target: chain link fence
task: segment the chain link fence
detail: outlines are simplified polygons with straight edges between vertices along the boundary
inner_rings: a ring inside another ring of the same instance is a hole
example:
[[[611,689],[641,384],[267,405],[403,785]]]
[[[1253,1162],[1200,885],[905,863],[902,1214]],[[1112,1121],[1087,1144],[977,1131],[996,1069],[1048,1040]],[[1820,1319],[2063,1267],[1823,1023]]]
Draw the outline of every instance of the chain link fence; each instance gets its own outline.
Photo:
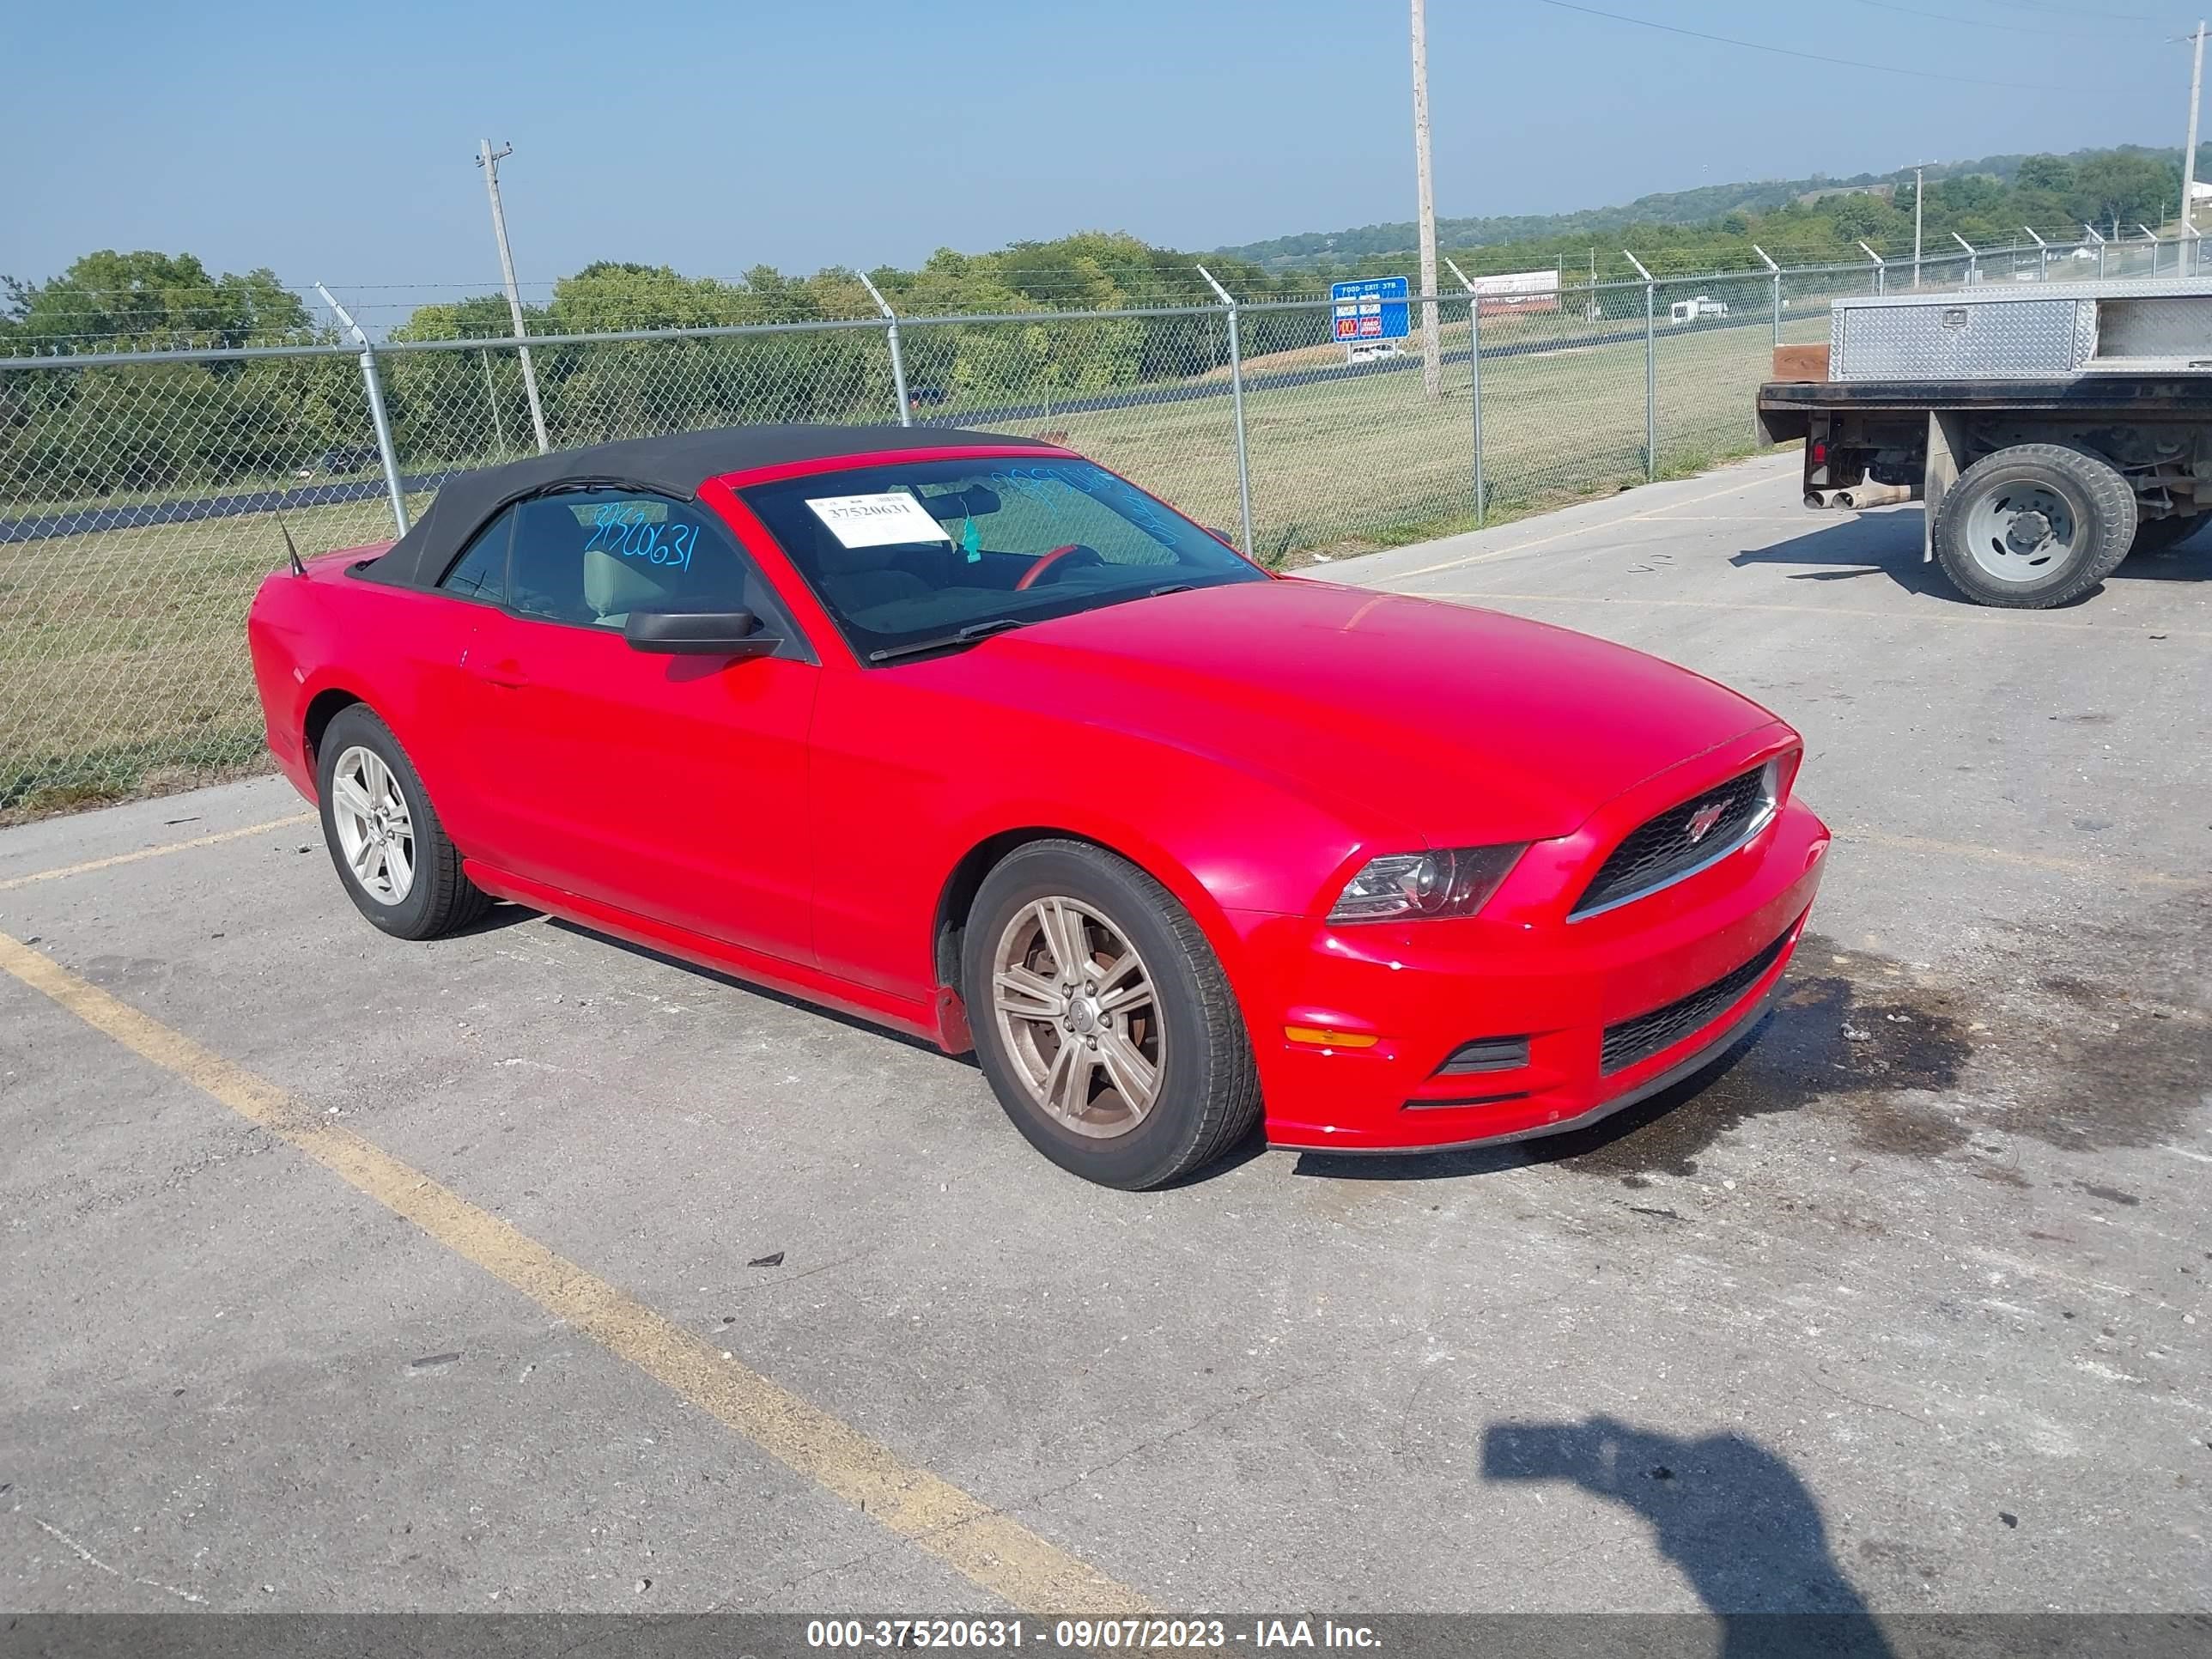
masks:
[[[1858,265],[1559,287],[1555,303],[1493,309],[1462,292],[1435,295],[1440,381],[1424,373],[1421,295],[1401,353],[1351,363],[1324,299],[1103,312],[890,319],[530,338],[485,340],[308,345],[0,361],[0,820],[124,793],[215,780],[263,763],[242,622],[255,586],[284,559],[286,532],[304,554],[389,539],[453,475],[538,451],[589,444],[629,436],[765,422],[904,422],[1045,437],[1095,457],[1279,567],[1449,533],[1655,477],[1684,474],[1757,447],[1751,403],[1776,343],[1826,339],[1830,301],[1842,295],[1992,282],[2178,274],[2176,244],[2090,244]]]

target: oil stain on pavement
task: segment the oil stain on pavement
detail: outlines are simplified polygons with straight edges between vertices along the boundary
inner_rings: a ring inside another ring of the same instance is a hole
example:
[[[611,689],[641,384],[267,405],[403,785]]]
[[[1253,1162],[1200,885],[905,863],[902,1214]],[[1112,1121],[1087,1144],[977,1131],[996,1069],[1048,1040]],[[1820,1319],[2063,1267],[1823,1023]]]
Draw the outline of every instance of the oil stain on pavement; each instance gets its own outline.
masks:
[[[1840,1127],[1860,1151],[1927,1160],[1958,1152],[1984,1130],[2024,1136],[2070,1153],[2159,1146],[2183,1138],[2212,1078],[2212,1016],[2198,1007],[2137,989],[2144,961],[2172,963],[2182,971],[2173,990],[2185,998],[2188,964],[2205,962],[2208,933],[2200,914],[2177,907],[2149,927],[2114,924],[2071,933],[2069,957],[2089,971],[2017,975],[2018,960],[1993,962],[1990,985],[1945,982],[1873,951],[1850,951],[1820,935],[1806,935],[1770,1017],[1716,1066],[1593,1128],[1528,1144],[1529,1156],[1571,1171],[1638,1183],[1651,1175],[1694,1176],[1700,1153],[1753,1117],[1799,1111]],[[2025,1184],[2016,1174],[1991,1164],[1985,1177]],[[2021,955],[2040,954],[2041,939],[2023,939]]]
[[[1887,971],[1897,965],[1868,953],[1847,952],[1823,936],[1807,934],[1768,1018],[1713,1067],[1594,1127],[1529,1144],[1537,1158],[1580,1173],[1624,1178],[1661,1173],[1686,1177],[1698,1172],[1697,1157],[1752,1117],[1812,1109],[1841,1116],[1865,1150],[1917,1157],[1936,1157],[1965,1145],[1969,1127],[1925,1097],[1954,1089],[1974,1052],[1953,993],[1915,985]]]

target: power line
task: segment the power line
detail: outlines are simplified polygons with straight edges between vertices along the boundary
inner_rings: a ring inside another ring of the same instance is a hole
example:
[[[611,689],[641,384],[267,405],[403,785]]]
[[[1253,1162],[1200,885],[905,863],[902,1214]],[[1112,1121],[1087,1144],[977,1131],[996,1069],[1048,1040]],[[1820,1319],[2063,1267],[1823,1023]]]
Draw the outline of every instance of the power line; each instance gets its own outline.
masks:
[[[1966,26],[2009,33],[2072,40],[2106,40],[2112,37],[2081,31],[2044,29],[1999,21],[1971,18],[1952,14],[1894,3],[1893,0],[1858,0],[1860,3],[1887,11]]]
[[[1884,64],[1835,58],[1826,54],[1740,40],[1559,0],[1539,0],[1542,3],[1557,9],[1710,42],[1819,63],[1832,68],[1849,68],[1955,83],[2040,92],[2079,92],[2081,88],[1962,76]]]
[[[2106,13],[2085,13],[2074,7],[2045,3],[2041,0],[1990,0],[1990,3],[2006,4],[2036,11],[2079,18],[2094,17],[2099,21],[2118,21],[2162,23],[2170,22],[2171,19],[2150,15]]]

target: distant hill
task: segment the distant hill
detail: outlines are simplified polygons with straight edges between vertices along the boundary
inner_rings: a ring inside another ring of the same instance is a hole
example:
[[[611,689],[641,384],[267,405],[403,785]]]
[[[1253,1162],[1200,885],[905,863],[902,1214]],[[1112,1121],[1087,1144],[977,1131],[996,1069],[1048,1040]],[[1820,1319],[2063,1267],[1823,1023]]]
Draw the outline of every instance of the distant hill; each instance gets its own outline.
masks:
[[[1456,249],[1610,234],[1634,226],[1705,227],[1732,214],[1761,216],[1791,204],[1911,181],[1911,168],[1887,173],[1730,183],[1646,195],[1626,204],[1558,214],[1438,218],[1439,246]],[[1273,272],[1353,263],[1376,256],[1409,252],[1418,246],[1416,227],[1408,221],[1329,232],[1310,232],[1216,250]],[[2011,154],[1929,166],[1924,170],[1929,182],[1978,175],[2010,185],[2027,155]],[[2076,151],[2064,159],[2070,162],[2094,155],[2127,155],[2179,166],[2180,149],[2124,145],[2107,149]]]

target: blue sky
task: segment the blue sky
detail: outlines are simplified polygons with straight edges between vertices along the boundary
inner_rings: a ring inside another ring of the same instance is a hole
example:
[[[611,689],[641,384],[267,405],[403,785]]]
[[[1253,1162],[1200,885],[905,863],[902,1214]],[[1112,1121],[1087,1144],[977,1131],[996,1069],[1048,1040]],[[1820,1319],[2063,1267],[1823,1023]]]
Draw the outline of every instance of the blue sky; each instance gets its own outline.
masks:
[[[0,271],[38,278],[95,246],[192,251],[218,270],[268,265],[295,284],[321,278],[371,304],[398,285],[489,289],[498,275],[473,149],[481,136],[516,146],[502,173],[520,273],[534,288],[597,257],[643,259],[698,274],[915,262],[940,245],[971,251],[1089,228],[1125,228],[1160,244],[1196,248],[1412,216],[1406,7],[1397,0],[1121,0],[1108,4],[871,0],[770,4],[391,0],[370,8],[85,3],[17,9],[7,28],[16,143],[0,216]],[[2189,17],[2160,15],[2157,0],[1592,0],[1603,9],[1802,50],[2078,90],[2062,96],[1843,70],[1666,34],[1531,1],[1430,0],[1438,210],[1449,215],[1566,210],[1729,179],[1887,168],[1919,159],[2124,142],[2179,144],[2186,112]]]

